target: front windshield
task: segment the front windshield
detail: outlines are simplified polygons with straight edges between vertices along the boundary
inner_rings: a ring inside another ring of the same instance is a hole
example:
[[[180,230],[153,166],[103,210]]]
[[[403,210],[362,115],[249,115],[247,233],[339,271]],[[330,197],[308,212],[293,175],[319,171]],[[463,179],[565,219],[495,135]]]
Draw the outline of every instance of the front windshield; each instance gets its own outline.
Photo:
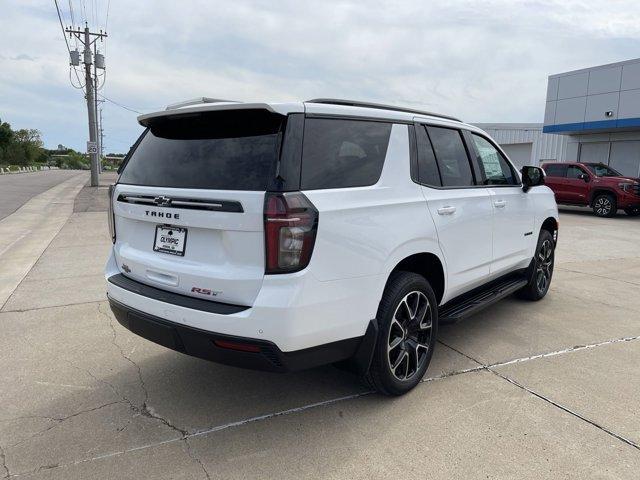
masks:
[[[622,176],[620,173],[609,167],[604,165],[592,164],[586,164],[587,168],[594,174],[598,177],[613,177]]]

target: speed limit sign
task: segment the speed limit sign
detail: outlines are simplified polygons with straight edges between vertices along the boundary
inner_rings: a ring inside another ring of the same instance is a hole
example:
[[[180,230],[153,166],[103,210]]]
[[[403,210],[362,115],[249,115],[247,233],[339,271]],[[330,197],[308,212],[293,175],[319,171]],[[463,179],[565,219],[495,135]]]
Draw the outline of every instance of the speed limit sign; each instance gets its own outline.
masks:
[[[89,154],[93,154],[97,153],[97,142],[93,142],[89,141],[87,143],[87,153]]]

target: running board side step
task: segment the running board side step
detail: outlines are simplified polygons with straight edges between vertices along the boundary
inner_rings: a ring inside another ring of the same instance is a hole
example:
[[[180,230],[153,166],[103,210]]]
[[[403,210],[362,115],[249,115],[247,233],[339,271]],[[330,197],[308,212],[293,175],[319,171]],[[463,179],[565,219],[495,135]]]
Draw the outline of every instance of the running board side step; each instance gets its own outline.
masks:
[[[528,281],[523,275],[502,280],[497,283],[493,283],[486,287],[475,290],[457,299],[455,299],[442,306],[439,312],[439,323],[452,323],[474,314],[500,300],[510,295],[526,285]]]

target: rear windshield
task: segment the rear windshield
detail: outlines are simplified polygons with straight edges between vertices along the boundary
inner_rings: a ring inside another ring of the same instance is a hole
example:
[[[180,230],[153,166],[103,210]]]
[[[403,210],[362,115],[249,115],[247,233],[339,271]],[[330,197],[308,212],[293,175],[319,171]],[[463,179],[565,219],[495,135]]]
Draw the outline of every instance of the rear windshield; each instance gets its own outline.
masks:
[[[129,159],[119,179],[119,183],[148,186],[233,190],[266,190],[275,172],[284,117],[264,110],[237,110],[229,111],[179,115],[157,119],[145,133]]]

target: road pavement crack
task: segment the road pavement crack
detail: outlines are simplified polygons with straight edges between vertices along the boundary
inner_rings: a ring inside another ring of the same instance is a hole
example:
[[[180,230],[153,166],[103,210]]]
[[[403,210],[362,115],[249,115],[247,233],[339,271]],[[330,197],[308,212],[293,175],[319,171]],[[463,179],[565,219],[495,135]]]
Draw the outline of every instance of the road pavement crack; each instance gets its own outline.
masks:
[[[112,337],[111,342],[119,352],[122,357],[135,367],[137,372],[138,380],[143,396],[142,404],[138,406],[122,395],[119,395],[127,401],[133,410],[148,418],[158,420],[166,426],[179,434],[181,438],[185,438],[188,434],[187,430],[182,429],[175,425],[169,420],[156,413],[154,409],[149,404],[149,394],[142,373],[140,366],[125,353],[123,348],[117,341],[117,332],[111,316],[101,310],[101,304],[97,304],[97,308],[99,313],[107,320],[112,332]]]
[[[438,342],[479,365],[479,366],[468,371],[479,370],[485,370],[530,394],[567,413],[593,426],[616,439],[640,451],[640,445],[612,431],[600,424],[539,393],[509,377],[495,370],[496,367],[517,363],[538,358],[545,358],[553,355],[586,349],[619,342],[637,340],[640,336],[634,337],[627,337],[620,339],[608,341],[590,345],[578,346],[560,351],[528,357],[511,361],[487,365],[481,362],[475,358],[439,340]]]
[[[33,434],[9,446],[11,448],[16,447],[34,438],[39,437],[43,435],[47,432],[57,427],[69,419],[74,418],[81,415],[99,410],[103,408],[117,404],[122,403],[122,401],[115,401],[99,405],[99,406],[79,411],[69,415],[61,417],[41,417],[53,421],[54,423],[48,427]]]
[[[513,379],[490,368],[487,368],[488,371],[517,387],[552,405],[565,412],[597,428],[611,436],[640,451],[640,445],[614,432],[600,424],[574,411],[563,405],[558,403],[520,383]]]
[[[1,445],[0,448],[0,462],[4,471],[4,475],[3,478],[7,479],[11,477],[11,474],[9,469],[6,463],[6,457],[4,451],[4,450]]]
[[[192,450],[188,438],[185,438],[184,441],[186,447],[187,453],[200,467],[202,470],[207,480],[211,480],[211,477],[209,473],[200,458],[195,455]]]
[[[4,310],[0,311],[0,313],[22,313],[35,311],[49,309],[62,308],[75,306],[82,305],[87,305],[104,302],[104,300],[93,300],[95,301],[81,302],[77,302],[66,304],[56,305],[52,305],[40,307],[21,309]]]

